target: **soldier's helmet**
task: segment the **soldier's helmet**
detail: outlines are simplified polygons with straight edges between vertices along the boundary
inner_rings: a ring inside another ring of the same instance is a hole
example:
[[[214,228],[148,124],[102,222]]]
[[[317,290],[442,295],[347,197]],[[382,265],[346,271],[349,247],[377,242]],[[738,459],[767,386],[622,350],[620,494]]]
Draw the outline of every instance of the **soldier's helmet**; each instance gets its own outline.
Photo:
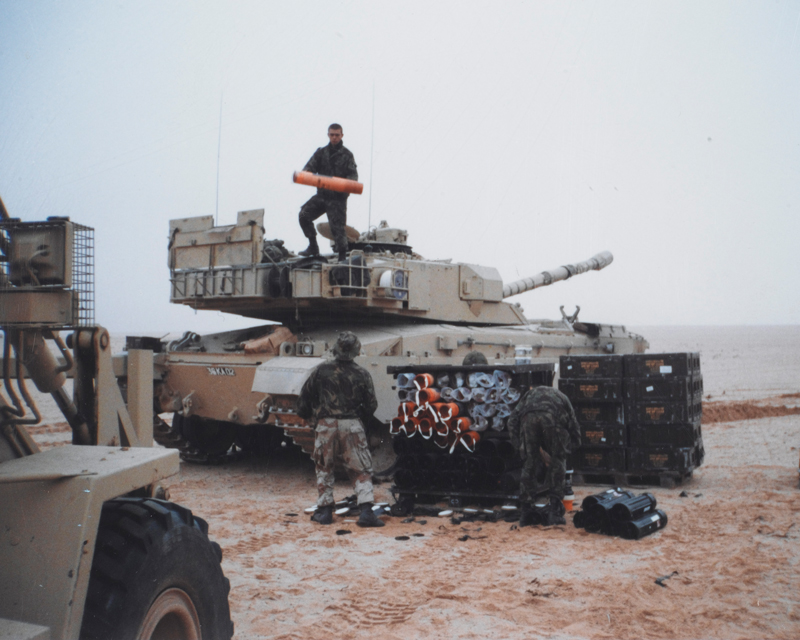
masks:
[[[488,363],[487,359],[483,353],[476,351],[472,351],[466,355],[463,360],[462,365],[487,365]]]
[[[357,336],[351,332],[343,332],[339,337],[333,349],[333,354],[336,360],[345,361],[351,361],[360,354],[361,348],[361,344]]]

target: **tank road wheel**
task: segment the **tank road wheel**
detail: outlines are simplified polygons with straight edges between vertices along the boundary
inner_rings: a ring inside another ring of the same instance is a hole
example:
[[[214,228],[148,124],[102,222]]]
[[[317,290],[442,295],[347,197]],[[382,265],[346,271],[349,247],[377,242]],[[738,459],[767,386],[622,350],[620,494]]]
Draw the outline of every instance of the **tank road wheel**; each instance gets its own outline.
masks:
[[[173,417],[173,424],[187,442],[189,446],[181,449],[181,459],[191,462],[210,464],[221,462],[233,443],[237,432],[237,424],[194,416],[186,418],[177,413]]]
[[[229,640],[233,633],[228,600],[230,585],[220,566],[222,554],[219,545],[209,540],[207,523],[179,505],[154,499],[120,498],[104,503],[100,521],[80,637],[85,640],[151,640],[182,639]]]

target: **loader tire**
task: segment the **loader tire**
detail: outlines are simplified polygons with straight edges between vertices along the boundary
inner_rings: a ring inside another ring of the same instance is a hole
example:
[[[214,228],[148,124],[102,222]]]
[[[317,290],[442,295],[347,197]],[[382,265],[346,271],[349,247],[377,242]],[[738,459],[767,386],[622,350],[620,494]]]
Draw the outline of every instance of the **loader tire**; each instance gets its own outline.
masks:
[[[228,600],[230,585],[220,566],[222,552],[218,544],[209,540],[207,523],[186,508],[170,502],[148,498],[119,498],[104,503],[100,520],[80,636],[83,640],[158,640],[166,638],[230,639],[233,633]]]

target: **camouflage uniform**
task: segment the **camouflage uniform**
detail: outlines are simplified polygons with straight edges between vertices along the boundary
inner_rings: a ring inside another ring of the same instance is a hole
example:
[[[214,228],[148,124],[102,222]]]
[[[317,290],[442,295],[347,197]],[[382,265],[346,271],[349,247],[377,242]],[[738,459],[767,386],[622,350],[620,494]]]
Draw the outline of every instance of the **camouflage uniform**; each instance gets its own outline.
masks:
[[[299,416],[316,424],[315,448],[314,453],[319,496],[318,507],[333,505],[334,468],[337,452],[341,458],[354,485],[358,504],[373,503],[372,462],[363,425],[362,418],[373,414],[378,406],[371,376],[366,370],[350,360],[338,360],[324,363],[315,368],[301,390],[297,405],[297,412]]]
[[[335,250],[340,253],[347,251],[348,246],[345,232],[347,201],[349,194],[318,188],[317,193],[302,206],[299,216],[299,222],[305,236],[310,240],[317,238],[313,222],[323,214],[327,214],[335,244]],[[330,144],[324,147],[319,147],[302,170],[322,175],[358,180],[357,166],[352,153],[340,143],[334,146]]]
[[[540,386],[532,389],[523,396],[509,418],[507,423],[512,442],[518,451],[523,462],[520,486],[520,502],[532,505],[540,489],[540,483],[536,472],[543,464],[539,451],[540,447],[550,455],[551,460],[546,472],[544,483],[550,496],[563,500],[566,469],[566,457],[569,452],[580,446],[580,430],[572,405],[564,394],[552,387]]]

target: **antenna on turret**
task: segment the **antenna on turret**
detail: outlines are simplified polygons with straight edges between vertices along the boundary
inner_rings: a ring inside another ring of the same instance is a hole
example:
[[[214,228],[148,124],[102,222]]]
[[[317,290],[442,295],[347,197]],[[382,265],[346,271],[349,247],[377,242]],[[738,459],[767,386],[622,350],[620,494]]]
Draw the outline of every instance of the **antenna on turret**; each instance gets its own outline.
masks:
[[[224,95],[224,90],[222,90],[220,98],[219,118],[218,137],[217,171],[216,182],[216,196],[215,219],[215,226],[218,226],[218,215],[219,193],[219,184],[220,162],[221,134],[222,112],[223,99]]]
[[[373,79],[372,98],[372,120],[371,143],[370,171],[369,186],[368,217],[368,223],[367,232],[369,233],[371,226],[371,206],[372,184],[372,176],[374,164],[374,125],[375,103],[375,82]]]

